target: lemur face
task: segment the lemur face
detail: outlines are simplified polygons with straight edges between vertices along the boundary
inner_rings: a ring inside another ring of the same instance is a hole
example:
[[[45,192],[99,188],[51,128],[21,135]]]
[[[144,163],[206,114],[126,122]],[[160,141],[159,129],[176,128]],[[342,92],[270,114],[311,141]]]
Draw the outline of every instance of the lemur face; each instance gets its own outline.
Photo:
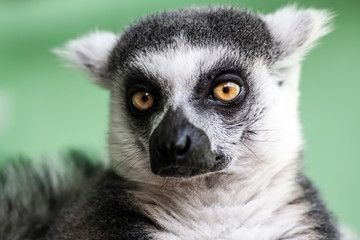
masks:
[[[120,109],[122,116],[111,117],[114,119],[127,119],[126,129],[131,129],[137,139],[132,148],[141,151],[143,155],[142,159],[147,159],[153,173],[162,176],[180,176],[185,177],[224,169],[237,159],[241,161],[242,157],[251,150],[247,143],[258,128],[254,127],[267,113],[277,99],[270,96],[277,96],[278,87],[276,79],[272,79],[266,66],[266,60],[262,59],[252,60],[233,50],[220,46],[194,47],[181,43],[177,46],[154,52],[148,52],[133,59],[130,67],[126,67],[126,73],[121,72],[119,84],[113,89],[113,104],[112,109]],[[262,124],[262,128],[272,129],[276,126],[268,127]],[[114,121],[112,127],[119,128]]]
[[[272,15],[257,16],[245,11],[232,8],[218,8],[190,9],[159,14],[140,20],[118,37],[108,33],[97,33],[69,43],[68,50],[59,53],[91,72],[98,82],[111,90],[111,112],[109,142],[109,152],[115,169],[122,175],[138,181],[149,181],[163,177],[188,177],[211,174],[215,172],[229,172],[248,173],[262,167],[270,167],[274,165],[289,164],[295,159],[301,147],[301,141],[297,113],[297,84],[299,69],[299,61],[314,40],[325,34],[329,30],[325,26],[330,16],[325,12],[311,10],[301,11],[291,7],[279,11]]]
[[[184,45],[183,46],[138,56],[132,61],[132,65],[121,78],[118,90],[113,91],[113,102],[120,104],[111,108],[123,107],[124,118],[128,120],[127,128],[135,132],[138,137],[137,147],[143,149],[144,159],[149,159],[152,172],[162,176],[191,176],[212,171],[218,171],[229,165],[234,159],[238,159],[243,151],[234,151],[234,147],[245,143],[253,124],[260,120],[265,111],[266,105],[261,103],[261,96],[257,96],[252,74],[241,61],[246,61],[237,53],[229,54],[230,49],[206,46],[199,48]],[[276,87],[276,82],[269,84],[269,88]]]
[[[160,176],[179,177],[188,177],[224,169],[236,161],[241,161],[242,156],[252,150],[244,151],[253,125],[260,120],[266,112],[267,102],[273,102],[273,99],[266,101],[257,92],[258,84],[264,84],[276,91],[276,81],[266,76],[266,67],[276,54],[270,34],[264,22],[246,12],[222,9],[207,11],[189,11],[166,13],[143,20],[123,34],[111,55],[110,68],[112,73],[111,78],[118,84],[113,87],[113,108],[121,108],[122,116],[112,117],[112,119],[127,119],[126,129],[131,129],[137,137],[131,148],[142,154],[141,160],[150,166],[153,173]],[[187,19],[191,19],[191,23],[184,25]],[[266,96],[266,88],[261,95]],[[116,129],[116,121],[111,125]],[[253,79],[260,75],[262,79]],[[237,26],[230,29],[226,26]]]

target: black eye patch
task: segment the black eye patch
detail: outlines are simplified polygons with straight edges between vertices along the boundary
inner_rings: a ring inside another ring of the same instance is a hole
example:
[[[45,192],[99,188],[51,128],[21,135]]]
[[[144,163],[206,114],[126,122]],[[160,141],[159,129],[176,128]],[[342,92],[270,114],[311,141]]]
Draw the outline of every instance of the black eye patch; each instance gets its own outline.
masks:
[[[128,74],[125,75],[124,80],[124,88],[122,89],[120,94],[125,98],[124,101],[126,105],[127,112],[130,117],[130,122],[138,131],[145,132],[149,131],[151,119],[156,113],[161,111],[165,103],[165,96],[162,89],[153,76],[145,75],[142,71],[135,69],[137,70],[128,70]],[[136,105],[140,103],[142,99],[136,99],[139,94],[151,95],[152,101],[151,106],[145,109],[140,109],[142,108]]]
[[[249,92],[249,87],[246,81],[246,74],[238,60],[234,59],[225,58],[216,63],[212,69],[200,76],[193,92],[192,98],[196,106],[195,106],[198,111],[214,111],[226,116],[230,116],[239,111]],[[226,82],[235,84],[233,89],[228,88],[225,86],[220,89],[220,94],[225,97],[219,99],[219,96],[215,96],[219,91],[217,87]],[[231,96],[231,94],[235,94],[235,96]],[[230,96],[226,95],[230,94]]]

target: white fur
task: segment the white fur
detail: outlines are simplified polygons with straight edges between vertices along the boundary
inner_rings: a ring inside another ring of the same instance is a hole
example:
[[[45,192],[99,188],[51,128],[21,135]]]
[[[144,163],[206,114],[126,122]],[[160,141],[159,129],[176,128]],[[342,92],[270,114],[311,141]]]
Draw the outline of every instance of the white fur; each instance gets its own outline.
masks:
[[[294,6],[289,6],[279,10],[272,14],[267,15],[263,17],[264,20],[267,24],[275,40],[279,45],[281,53],[281,59],[293,64],[301,60],[309,50],[313,47],[317,40],[331,31],[330,23],[334,15],[328,11],[324,10],[306,9],[307,10],[298,9]],[[282,64],[281,60],[278,64]]]
[[[295,186],[295,176],[299,166],[296,161],[298,150],[302,144],[297,111],[297,82],[299,78],[298,64],[280,76],[293,83],[280,90],[276,85],[278,76],[273,75],[271,70],[259,59],[253,63],[246,63],[251,70],[250,80],[262,94],[258,96],[259,106],[267,106],[269,111],[264,119],[258,122],[254,128],[269,130],[258,135],[258,142],[246,142],[248,147],[228,145],[229,137],[228,132],[221,127],[221,120],[219,115],[209,112],[199,115],[189,103],[190,94],[200,74],[208,71],[219,60],[230,55],[226,47],[214,48],[193,48],[185,45],[174,50],[170,48],[163,52],[150,52],[145,55],[140,55],[133,61],[133,65],[156,77],[161,84],[169,88],[171,101],[166,108],[182,108],[189,121],[206,133],[212,141],[213,150],[218,145],[225,147],[226,153],[236,160],[221,174],[226,174],[223,184],[216,185],[213,189],[206,189],[206,176],[195,177],[189,180],[167,179],[155,176],[150,169],[149,157],[136,148],[136,138],[121,119],[125,119],[122,100],[116,97],[119,93],[113,93],[110,138],[110,154],[115,169],[120,175],[139,183],[144,187],[140,190],[132,193],[147,214],[166,230],[165,232],[154,232],[155,239],[239,239],[240,235],[246,239],[274,239],[286,233],[290,235],[311,227],[311,223],[302,224],[303,216],[310,207],[305,205],[289,207],[277,212],[277,208],[284,205],[302,191]],[[163,112],[153,123],[152,130],[156,127],[164,114]],[[140,139],[146,149],[149,139]],[[233,57],[242,58],[240,53],[232,52]],[[315,239],[310,234],[302,239]]]
[[[308,230],[313,226],[312,222],[304,223],[304,215],[309,208],[306,204],[289,206],[280,209],[279,206],[285,205],[300,193],[284,174],[277,179],[272,186],[266,186],[267,181],[257,178],[264,184],[261,188],[258,183],[253,186],[234,176],[226,176],[229,181],[224,181],[228,185],[220,184],[215,188],[207,189],[203,185],[203,180],[186,184],[189,186],[163,186],[160,191],[148,188],[138,192],[133,192],[134,196],[144,201],[144,208],[149,217],[155,220],[165,231],[154,232],[155,239],[277,239]],[[317,239],[310,234],[297,239]]]
[[[114,34],[114,33],[102,31],[96,31],[85,36],[75,40],[68,42],[64,48],[59,49],[55,49],[54,52],[63,58],[66,59],[79,68],[88,71],[94,79],[96,83],[106,88],[110,88],[111,85],[105,74],[109,56],[111,51],[114,47],[119,37]]]
[[[356,233],[351,229],[343,225],[341,225],[340,228],[341,239],[344,240],[360,240],[360,238],[358,234]]]

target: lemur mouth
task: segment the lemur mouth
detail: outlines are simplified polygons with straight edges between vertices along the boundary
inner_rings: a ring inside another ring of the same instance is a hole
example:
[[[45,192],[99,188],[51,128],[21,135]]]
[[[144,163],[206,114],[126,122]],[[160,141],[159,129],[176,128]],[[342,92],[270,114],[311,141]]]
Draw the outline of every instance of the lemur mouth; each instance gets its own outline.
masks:
[[[168,176],[175,177],[180,177],[187,178],[203,174],[210,172],[213,172],[221,170],[226,167],[226,159],[225,155],[221,154],[217,154],[216,157],[213,167],[209,169],[204,169],[197,167],[182,166],[172,167],[166,168],[161,170],[157,173],[159,176],[166,177],[170,177]]]
[[[168,176],[175,177],[182,177],[186,178],[202,174],[207,172],[207,171],[196,168],[182,167],[170,167],[172,168],[163,169],[157,174],[164,177],[170,177]]]

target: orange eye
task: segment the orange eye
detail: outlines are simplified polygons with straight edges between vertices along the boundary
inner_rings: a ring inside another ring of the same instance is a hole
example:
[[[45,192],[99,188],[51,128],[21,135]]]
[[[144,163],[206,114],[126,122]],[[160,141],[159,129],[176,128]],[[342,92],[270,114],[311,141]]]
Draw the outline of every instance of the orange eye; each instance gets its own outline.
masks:
[[[233,100],[240,94],[241,90],[241,88],[237,83],[233,82],[223,82],[215,87],[213,90],[213,91],[215,98],[219,100],[224,102],[228,102]]]
[[[154,100],[154,99],[153,95],[147,92],[141,91],[134,93],[132,97],[132,102],[135,107],[139,110],[140,110],[144,111],[149,109],[153,106]]]

